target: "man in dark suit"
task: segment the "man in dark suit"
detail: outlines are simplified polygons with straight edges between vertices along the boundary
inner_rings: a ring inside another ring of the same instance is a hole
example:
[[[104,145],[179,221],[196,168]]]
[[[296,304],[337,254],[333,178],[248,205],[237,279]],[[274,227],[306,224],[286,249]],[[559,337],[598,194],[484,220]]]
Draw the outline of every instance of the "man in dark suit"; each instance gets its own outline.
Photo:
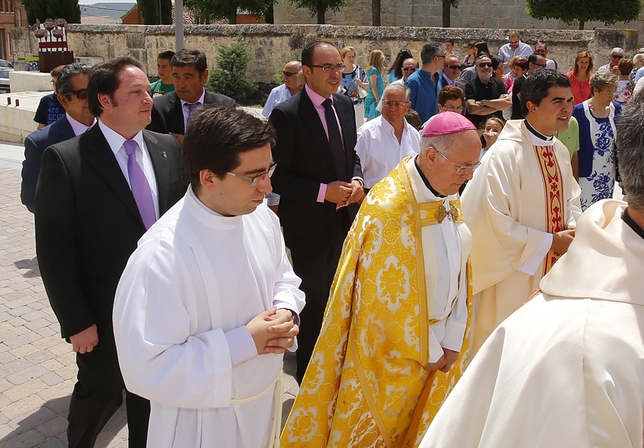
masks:
[[[21,201],[30,212],[34,213],[34,201],[36,186],[40,170],[42,156],[46,148],[52,145],[72,138],[84,132],[95,123],[95,118],[89,111],[87,103],[87,89],[88,75],[92,66],[82,63],[74,63],[65,66],[60,72],[57,81],[58,100],[67,113],[57,121],[28,135],[25,141],[25,157],[22,170]]]
[[[150,225],[185,193],[179,147],[172,137],[142,130],[150,121],[152,102],[149,92],[149,82],[138,61],[127,56],[95,66],[91,71],[87,88],[89,109],[100,120],[86,133],[48,148],[43,155],[35,202],[36,248],[43,282],[53,309],[60,323],[62,336],[70,341],[77,355],[78,375],[70,403],[68,438],[70,447],[91,447],[105,424],[121,404],[124,386],[117,359],[113,334],[112,311],[115,292],[120,276],[139,239]],[[149,401],[128,392],[126,398],[130,447],[146,447]]]
[[[205,86],[208,80],[208,73],[207,62],[205,54],[198,50],[189,50],[183,49],[176,53],[171,60],[173,82],[175,86],[175,92],[155,98],[151,122],[147,129],[162,133],[168,133],[174,136],[182,147],[183,145],[183,138],[188,124],[193,114],[205,105],[216,107],[222,106],[231,107],[236,107],[236,102],[231,98],[224,95],[206,91]]]
[[[358,203],[364,196],[362,173],[359,160],[355,153],[356,131],[353,105],[348,97],[336,94],[342,75],[342,62],[338,50],[330,43],[318,41],[308,45],[302,52],[302,71],[306,79],[306,85],[299,93],[276,107],[269,117],[277,131],[277,142],[272,152],[277,166],[272,180],[275,192],[281,195],[279,214],[284,233],[286,245],[290,248],[295,272],[302,280],[301,288],[306,294],[307,306],[302,313],[297,354],[297,379],[301,382],[319,333],[330,288],[340,255],[343,242],[356,212],[351,213],[347,206]]]

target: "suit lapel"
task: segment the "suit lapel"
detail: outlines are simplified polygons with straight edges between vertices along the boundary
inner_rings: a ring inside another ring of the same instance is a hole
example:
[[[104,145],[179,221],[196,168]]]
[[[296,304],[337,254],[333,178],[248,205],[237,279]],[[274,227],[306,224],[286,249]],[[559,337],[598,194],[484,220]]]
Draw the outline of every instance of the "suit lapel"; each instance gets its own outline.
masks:
[[[101,131],[99,126],[95,125],[85,133],[81,135],[79,143],[82,152],[83,151],[88,162],[94,169],[110,186],[116,194],[135,217],[144,225],[139,211],[130,188],[110,147]]]
[[[302,121],[304,125],[308,130],[311,138],[311,144],[319,147],[331,170],[335,173],[335,167],[329,144],[328,138],[316,109],[312,102],[306,93],[305,89],[302,89],[299,94],[299,106],[298,110]]]
[[[159,206],[159,215],[161,215],[167,211],[168,198],[169,194],[169,185],[170,181],[169,176],[169,164],[167,154],[154,134],[144,129],[143,136],[154,168],[158,194]]]
[[[185,130],[183,112],[181,104],[181,101],[174,91],[172,94],[173,95],[172,99],[170,103],[170,111],[169,118],[173,122],[167,124],[167,129],[179,129],[182,131],[178,134],[185,134]]]
[[[76,136],[75,135],[73,129],[66,116],[59,120],[60,124],[56,130],[58,135],[56,142],[60,142],[68,140]]]

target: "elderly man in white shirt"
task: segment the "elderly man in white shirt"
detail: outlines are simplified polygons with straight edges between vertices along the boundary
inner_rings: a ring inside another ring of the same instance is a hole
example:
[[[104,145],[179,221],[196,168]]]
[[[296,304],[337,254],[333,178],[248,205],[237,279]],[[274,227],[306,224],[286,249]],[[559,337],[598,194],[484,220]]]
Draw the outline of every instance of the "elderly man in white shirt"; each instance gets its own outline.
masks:
[[[301,62],[294,60],[286,64],[282,72],[283,84],[272,89],[269,95],[261,114],[268,119],[274,107],[296,94],[301,90],[302,86],[297,83],[297,75],[301,69]]]
[[[365,188],[371,188],[382,179],[404,158],[410,155],[418,154],[420,137],[418,131],[408,124],[404,117],[411,105],[409,88],[398,84],[391,84],[385,88],[382,101],[382,115],[366,123],[357,130],[357,137],[356,152],[361,162],[364,176]]]

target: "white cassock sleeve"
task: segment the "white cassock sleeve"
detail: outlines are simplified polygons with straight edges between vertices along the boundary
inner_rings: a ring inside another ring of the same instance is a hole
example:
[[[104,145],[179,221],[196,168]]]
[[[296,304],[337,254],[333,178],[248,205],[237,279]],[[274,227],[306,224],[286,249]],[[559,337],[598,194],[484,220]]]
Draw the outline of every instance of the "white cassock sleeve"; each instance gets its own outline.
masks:
[[[182,257],[167,240],[155,239],[143,243],[134,253],[130,259],[117,288],[114,309],[114,330],[120,365],[127,389],[152,401],[171,406],[191,408],[209,408],[229,406],[231,398],[232,364],[229,348],[224,332],[220,327],[197,334],[194,321],[191,317],[195,312],[195,291],[190,282],[192,278]]]

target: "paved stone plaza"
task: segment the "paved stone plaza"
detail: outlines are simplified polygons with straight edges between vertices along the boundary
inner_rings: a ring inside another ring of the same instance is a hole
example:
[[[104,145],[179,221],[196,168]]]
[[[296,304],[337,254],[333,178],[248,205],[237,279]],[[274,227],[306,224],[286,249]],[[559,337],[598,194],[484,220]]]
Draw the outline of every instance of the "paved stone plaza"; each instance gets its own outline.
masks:
[[[41,280],[35,254],[33,217],[19,201],[20,176],[21,145],[0,144],[0,448],[65,447],[67,441],[65,432],[67,424],[66,416],[77,370],[71,345],[61,339],[57,320],[50,307]],[[96,448],[127,447],[127,430],[124,405],[109,422],[97,441]],[[295,364],[293,355],[288,355],[286,362],[284,412],[286,416],[298,386],[292,376]]]

